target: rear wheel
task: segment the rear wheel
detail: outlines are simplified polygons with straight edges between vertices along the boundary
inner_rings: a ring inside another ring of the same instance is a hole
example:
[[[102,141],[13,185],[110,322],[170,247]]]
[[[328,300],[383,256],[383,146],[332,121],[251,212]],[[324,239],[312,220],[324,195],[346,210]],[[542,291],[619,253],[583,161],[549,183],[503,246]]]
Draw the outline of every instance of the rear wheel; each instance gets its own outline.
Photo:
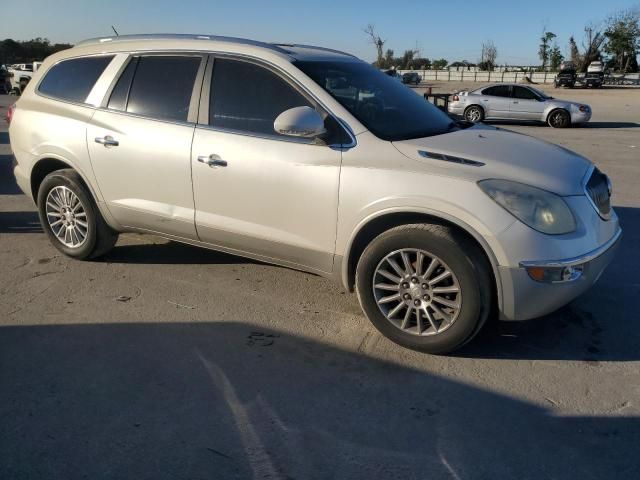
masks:
[[[114,246],[118,237],[118,233],[112,230],[103,219],[90,193],[84,185],[79,175],[73,169],[65,169],[52,172],[46,176],[39,188],[37,201],[40,220],[43,227],[53,246],[68,256],[79,259],[95,258],[104,254]]]
[[[569,127],[571,123],[571,119],[569,113],[565,110],[559,109],[551,112],[548,117],[547,120],[548,125],[554,128],[564,128]]]
[[[484,111],[481,106],[476,105],[468,106],[464,113],[464,118],[468,121],[475,123],[482,122],[484,119]]]
[[[380,332],[393,341],[405,347],[432,354],[448,353],[462,346],[477,334],[488,317],[491,304],[491,280],[486,260],[476,245],[457,232],[445,226],[426,224],[413,224],[394,228],[380,235],[370,243],[359,260],[356,273],[356,286],[359,300],[366,315]]]

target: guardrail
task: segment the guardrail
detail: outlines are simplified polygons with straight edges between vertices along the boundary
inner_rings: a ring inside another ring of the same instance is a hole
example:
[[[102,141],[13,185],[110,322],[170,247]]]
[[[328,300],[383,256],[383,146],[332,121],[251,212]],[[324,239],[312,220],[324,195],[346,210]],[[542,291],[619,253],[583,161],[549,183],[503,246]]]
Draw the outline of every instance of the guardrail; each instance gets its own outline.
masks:
[[[434,70],[400,70],[397,72],[401,75],[405,73],[414,72],[421,76],[423,82],[430,81],[449,81],[482,82],[486,83],[497,82],[517,83],[527,77],[533,82],[544,84],[552,84],[557,72],[504,72],[474,71]],[[614,85],[640,85],[640,73],[634,73],[632,74],[612,74],[605,76],[605,84]],[[578,81],[584,78],[584,74],[578,74]]]

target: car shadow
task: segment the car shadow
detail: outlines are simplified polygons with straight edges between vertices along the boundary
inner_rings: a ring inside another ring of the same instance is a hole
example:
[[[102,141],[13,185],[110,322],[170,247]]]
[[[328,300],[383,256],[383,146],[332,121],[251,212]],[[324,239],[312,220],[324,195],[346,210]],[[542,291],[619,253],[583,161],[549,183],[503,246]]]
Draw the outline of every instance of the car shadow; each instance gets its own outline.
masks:
[[[583,128],[609,128],[607,129],[614,128],[640,128],[640,123],[630,122],[605,122],[594,121],[576,125],[576,127]]]
[[[259,328],[237,321],[212,321],[193,323],[128,323],[125,317],[119,324],[43,325],[0,327],[0,411],[2,419],[0,478],[57,480],[75,478],[269,478],[273,479],[376,478],[450,478],[533,479],[638,478],[640,467],[636,453],[640,435],[640,417],[632,416],[561,415],[549,408],[397,363],[368,357],[278,330]]]
[[[20,211],[16,212],[0,212],[0,233],[9,234],[40,233],[43,233],[37,212],[29,211]]]
[[[19,187],[17,186],[11,166],[12,155],[0,155],[0,195],[17,195],[22,193]]]
[[[640,123],[630,122],[602,122],[596,121],[594,122],[589,122],[570,125],[572,126],[568,128],[616,129],[640,128]],[[546,123],[538,121],[503,120],[487,120],[482,123],[498,127],[503,126],[522,126],[537,127],[550,128]]]
[[[259,264],[260,262],[237,256],[177,242],[170,241],[162,243],[147,243],[118,245],[100,259],[108,263],[155,264],[239,264],[250,263]]]

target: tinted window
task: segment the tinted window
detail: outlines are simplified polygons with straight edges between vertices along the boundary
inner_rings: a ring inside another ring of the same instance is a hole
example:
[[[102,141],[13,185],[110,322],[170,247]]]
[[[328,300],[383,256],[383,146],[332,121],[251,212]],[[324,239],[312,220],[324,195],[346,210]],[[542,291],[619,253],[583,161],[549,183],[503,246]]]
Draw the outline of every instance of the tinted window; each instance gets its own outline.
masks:
[[[126,112],[162,119],[180,121],[186,121],[195,80],[201,61],[201,57],[189,56],[150,56],[140,57],[130,88]]]
[[[88,57],[65,60],[53,66],[46,74],[39,86],[38,90],[42,93],[46,95],[64,100],[83,103],[91,91],[95,83],[113,58],[113,56],[99,56],[97,57]]]
[[[482,93],[485,95],[495,96],[502,97],[510,97],[510,87],[507,85],[498,85],[500,86],[495,86],[484,89]]]
[[[515,88],[514,86],[514,98],[521,99],[533,100],[537,100],[538,96],[533,92],[527,88],[523,87],[516,86]]]
[[[446,133],[456,128],[456,124],[447,115],[432,104],[396,80],[364,62],[358,61],[299,61],[294,64],[309,76],[339,102],[370,131],[381,139],[392,141],[431,136]]]
[[[127,102],[131,84],[136,68],[138,62],[138,58],[132,58],[118,80],[113,90],[108,103],[108,108],[116,110],[125,111],[127,106]]]
[[[281,78],[266,68],[251,63],[226,59],[215,59],[211,92],[209,114],[209,125],[216,127],[262,134],[275,134],[274,127],[274,120],[283,112],[291,108],[302,106],[312,106],[301,93]]]

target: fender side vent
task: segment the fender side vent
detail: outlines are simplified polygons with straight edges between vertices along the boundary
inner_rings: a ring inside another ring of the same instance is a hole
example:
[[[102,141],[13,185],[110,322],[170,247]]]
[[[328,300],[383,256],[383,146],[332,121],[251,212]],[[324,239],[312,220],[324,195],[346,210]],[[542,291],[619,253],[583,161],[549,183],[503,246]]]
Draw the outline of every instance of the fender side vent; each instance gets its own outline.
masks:
[[[420,156],[431,159],[445,161],[464,165],[477,167],[481,167],[485,165],[484,163],[455,156],[448,155],[420,150],[418,152]]]

